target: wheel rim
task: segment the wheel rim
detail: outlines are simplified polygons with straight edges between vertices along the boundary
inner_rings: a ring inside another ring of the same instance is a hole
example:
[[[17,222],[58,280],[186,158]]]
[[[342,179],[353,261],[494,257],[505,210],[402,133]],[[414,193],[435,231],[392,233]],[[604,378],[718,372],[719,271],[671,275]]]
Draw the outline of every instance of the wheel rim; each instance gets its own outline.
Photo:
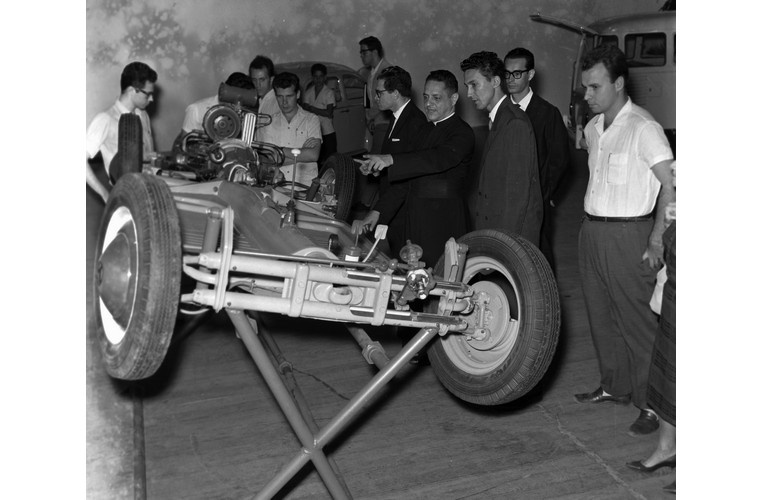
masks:
[[[502,365],[511,352],[517,341],[521,319],[520,315],[522,298],[516,291],[516,285],[511,275],[505,267],[494,259],[484,256],[469,258],[466,264],[463,281],[470,284],[476,292],[486,292],[490,297],[490,302],[487,306],[485,325],[491,331],[487,338],[479,340],[460,334],[451,334],[442,340],[442,345],[447,356],[457,368],[475,375],[487,374]],[[464,317],[471,327],[477,323],[477,315],[475,311],[469,315]],[[515,297],[516,304],[512,309],[509,294]],[[494,280],[498,276],[501,280]]]
[[[127,207],[118,207],[110,218],[105,233],[102,248],[96,264],[96,285],[98,296],[100,316],[105,336],[114,345],[118,344],[124,339],[133,314],[136,300],[138,272],[137,267],[138,244],[135,224],[132,214]]]
[[[334,168],[327,168],[324,172],[321,177],[321,186],[319,192],[323,201],[331,201],[335,199],[336,192],[336,176]]]

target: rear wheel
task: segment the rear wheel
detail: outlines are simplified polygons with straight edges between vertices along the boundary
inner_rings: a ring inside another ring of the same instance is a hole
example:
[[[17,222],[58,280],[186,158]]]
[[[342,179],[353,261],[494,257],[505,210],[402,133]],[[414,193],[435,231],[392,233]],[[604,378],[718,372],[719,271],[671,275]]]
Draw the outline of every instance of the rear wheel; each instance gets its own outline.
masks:
[[[464,401],[484,405],[495,405],[509,402],[523,396],[537,384],[547,370],[556,348],[560,326],[560,308],[557,287],[547,260],[534,245],[517,235],[510,235],[491,230],[482,230],[467,234],[457,241],[469,246],[462,280],[478,292],[484,292],[490,299],[482,312],[476,309],[466,317],[468,323],[486,327],[488,333],[481,339],[454,332],[436,340],[429,349],[428,355],[436,376],[449,391]],[[434,271],[435,275],[441,276],[445,261],[441,257]],[[484,318],[483,326],[478,321],[482,313]]]
[[[180,291],[182,250],[179,218],[170,190],[164,182],[156,177],[144,174],[130,174],[122,177],[110,194],[102,222],[95,255],[94,288],[96,324],[100,345],[107,371],[113,377],[126,380],[143,379],[153,374],[160,366],[168,350],[177,314]]]
[[[355,186],[355,170],[352,158],[349,156],[341,154],[334,154],[327,158],[320,169],[319,176],[321,180],[321,185],[318,191],[321,200],[335,204],[336,209],[335,216],[336,220],[348,221],[350,216]]]

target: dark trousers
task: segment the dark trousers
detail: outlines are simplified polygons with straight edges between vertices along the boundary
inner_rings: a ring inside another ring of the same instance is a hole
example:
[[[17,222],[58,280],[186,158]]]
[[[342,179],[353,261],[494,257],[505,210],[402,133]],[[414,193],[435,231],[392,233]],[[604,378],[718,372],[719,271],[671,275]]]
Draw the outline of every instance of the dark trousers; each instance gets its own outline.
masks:
[[[540,232],[539,248],[545,257],[554,273],[555,273],[555,263],[552,248],[552,244],[551,235],[553,231],[553,217],[555,209],[548,203],[544,203],[543,220]]]
[[[649,268],[648,261],[641,260],[653,225],[653,220],[621,223],[607,222],[594,222],[584,219],[578,242],[581,281],[593,343],[596,351],[600,373],[600,385],[607,393],[617,396],[631,395],[633,403],[640,408],[647,408],[646,395],[651,353],[658,325],[657,318],[648,305],[654,289],[657,271]]]

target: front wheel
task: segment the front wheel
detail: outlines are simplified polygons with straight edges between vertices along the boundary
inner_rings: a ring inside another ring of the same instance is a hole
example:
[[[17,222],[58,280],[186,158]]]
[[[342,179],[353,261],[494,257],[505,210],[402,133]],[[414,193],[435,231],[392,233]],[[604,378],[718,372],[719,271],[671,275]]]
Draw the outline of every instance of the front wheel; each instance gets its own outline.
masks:
[[[465,401],[483,405],[495,405],[510,402],[529,392],[544,375],[553,357],[558,340],[560,325],[560,305],[556,283],[547,260],[536,247],[522,237],[491,230],[481,230],[466,234],[457,241],[469,246],[462,281],[489,298],[482,311],[478,307],[465,318],[473,326],[486,327],[487,335],[481,339],[456,332],[452,332],[436,340],[429,349],[428,354],[433,370],[440,381],[452,394]],[[434,271],[435,275],[442,276],[444,261],[442,256]]]
[[[180,295],[181,267],[182,252],[179,216],[168,186],[160,179],[151,175],[131,173],[123,176],[110,194],[102,221],[96,250],[93,280],[97,334],[107,372],[113,377],[125,380],[143,379],[155,373],[166,355],[175,325]]]

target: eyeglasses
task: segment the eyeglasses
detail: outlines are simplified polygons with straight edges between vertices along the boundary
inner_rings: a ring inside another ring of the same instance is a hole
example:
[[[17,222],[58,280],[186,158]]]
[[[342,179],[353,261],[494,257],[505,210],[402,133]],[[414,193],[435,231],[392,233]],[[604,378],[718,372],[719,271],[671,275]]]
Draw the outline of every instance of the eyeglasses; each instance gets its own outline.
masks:
[[[517,80],[523,77],[523,73],[530,71],[531,70],[527,69],[524,70],[506,71],[505,74],[506,79],[512,77]]]
[[[382,90],[375,90],[375,94],[377,98],[380,98],[382,93],[386,92],[390,93],[394,91],[391,91],[384,89]]]
[[[147,96],[146,97],[150,99],[154,94],[154,92],[146,92],[145,90],[141,89],[135,89],[139,92],[140,92]]]

